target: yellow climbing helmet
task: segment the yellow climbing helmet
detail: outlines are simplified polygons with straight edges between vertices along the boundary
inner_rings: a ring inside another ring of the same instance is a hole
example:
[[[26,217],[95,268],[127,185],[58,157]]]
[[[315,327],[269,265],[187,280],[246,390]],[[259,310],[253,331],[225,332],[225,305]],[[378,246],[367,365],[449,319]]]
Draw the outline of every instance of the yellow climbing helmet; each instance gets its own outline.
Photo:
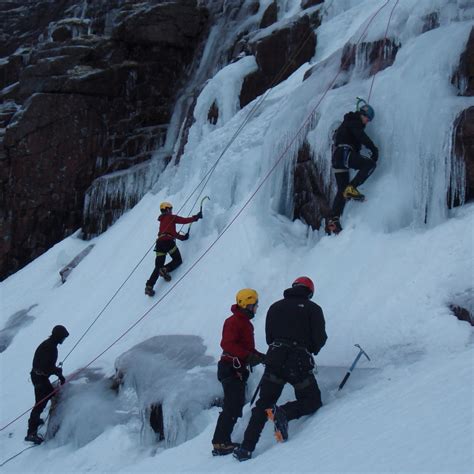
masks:
[[[172,209],[172,204],[168,202],[162,202],[160,205],[160,209],[162,212],[167,210],[168,209]]]
[[[238,306],[244,309],[250,305],[254,305],[258,303],[258,293],[254,289],[246,288],[239,291],[236,295],[236,302]]]

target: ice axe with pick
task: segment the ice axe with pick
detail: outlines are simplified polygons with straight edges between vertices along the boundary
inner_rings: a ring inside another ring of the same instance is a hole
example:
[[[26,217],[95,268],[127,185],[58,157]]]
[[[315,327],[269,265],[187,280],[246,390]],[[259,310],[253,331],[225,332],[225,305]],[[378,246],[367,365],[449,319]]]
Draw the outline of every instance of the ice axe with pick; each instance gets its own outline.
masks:
[[[341,390],[347,381],[356,365],[363,354],[370,362],[370,359],[366,352],[363,350],[359,344],[355,344],[355,345],[359,350],[359,352],[351,366],[345,375],[338,388],[338,391]]]

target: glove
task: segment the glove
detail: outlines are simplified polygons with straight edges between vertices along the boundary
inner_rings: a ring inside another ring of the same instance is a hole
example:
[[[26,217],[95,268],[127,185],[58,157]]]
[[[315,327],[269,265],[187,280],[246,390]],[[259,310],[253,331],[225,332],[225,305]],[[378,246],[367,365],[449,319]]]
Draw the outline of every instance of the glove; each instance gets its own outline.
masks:
[[[261,353],[257,352],[253,352],[248,355],[246,359],[246,363],[252,367],[253,367],[262,363],[264,363],[265,359],[265,355]]]
[[[371,158],[375,163],[377,162],[379,154],[378,151],[378,149],[375,149],[372,153]]]
[[[56,367],[55,369],[55,373],[58,377],[58,378],[62,377],[63,371],[61,367]]]
[[[184,241],[189,239],[189,232],[187,233],[183,235],[182,234],[181,240]]]
[[[60,384],[63,385],[66,383],[66,380],[64,376],[63,375],[59,375]]]
[[[194,218],[196,218],[196,220],[202,219],[203,218],[202,211],[199,211],[195,216],[194,214]]]

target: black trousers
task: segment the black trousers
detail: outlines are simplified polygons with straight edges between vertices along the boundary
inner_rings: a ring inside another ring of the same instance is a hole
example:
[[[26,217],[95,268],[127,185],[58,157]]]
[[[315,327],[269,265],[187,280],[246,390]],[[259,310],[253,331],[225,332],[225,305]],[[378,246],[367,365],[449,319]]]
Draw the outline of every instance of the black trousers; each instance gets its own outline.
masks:
[[[358,153],[345,148],[337,148],[334,152],[332,161],[333,167],[339,170],[346,168],[345,164],[347,163],[348,171],[339,171],[335,172],[335,176],[337,185],[337,192],[333,204],[332,213],[334,217],[339,217],[342,215],[346,201],[343,196],[343,192],[348,185],[357,187],[363,184],[376,168],[376,163],[371,159],[362,156]],[[352,180],[350,180],[349,169],[354,169],[359,170]]]
[[[174,240],[157,240],[155,248],[156,254],[155,267],[152,273],[146,283],[147,286],[153,287],[159,277],[159,270],[164,266],[168,272],[172,272],[174,270],[182,264],[182,258],[179,249],[178,249]],[[166,265],[164,265],[167,253],[171,256],[172,260]]]
[[[223,407],[218,419],[212,441],[213,444],[220,443],[231,443],[231,434],[238,418],[242,416],[242,409],[245,403],[245,397],[246,383],[249,374],[247,369],[238,371],[232,367],[231,363],[220,361],[218,365],[218,378],[222,384],[224,393],[224,402]]]
[[[35,407],[32,409],[28,423],[28,434],[33,434],[37,433],[37,430],[40,425],[40,417],[49,400],[55,396],[54,389],[48,377],[38,375],[32,372],[31,375],[31,379],[34,386],[35,396]]]
[[[312,357],[302,351],[293,351],[282,348],[274,350],[270,349],[267,354],[267,365],[262,380],[259,398],[255,406],[252,410],[252,414],[242,442],[242,448],[250,451],[254,450],[267,419],[265,410],[272,407],[277,401],[286,383],[290,383],[294,389],[296,399],[281,406],[289,421],[307,415],[315,413],[322,405],[321,394],[316,380],[312,372],[313,362]]]

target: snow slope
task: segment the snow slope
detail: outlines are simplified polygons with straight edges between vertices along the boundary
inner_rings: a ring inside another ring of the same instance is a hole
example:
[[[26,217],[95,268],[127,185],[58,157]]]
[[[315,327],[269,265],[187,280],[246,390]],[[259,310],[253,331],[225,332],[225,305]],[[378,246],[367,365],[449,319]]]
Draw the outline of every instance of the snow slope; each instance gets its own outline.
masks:
[[[153,246],[159,202],[169,200],[185,215],[192,212],[189,195],[203,180],[254,104],[235,114],[235,102],[243,75],[254,67],[250,57],[226,67],[209,82],[198,101],[197,120],[179,167],[166,169],[151,193],[94,242],[93,250],[61,286],[58,270],[89,244],[72,235],[1,284],[2,327],[13,314],[25,309],[36,319],[21,327],[1,356],[0,428],[30,408],[34,393],[28,379],[33,352],[55,324],[65,324],[71,335],[59,349],[62,361],[129,275],[128,280],[65,362],[66,374],[88,365],[103,377],[113,375],[116,358],[142,341],[158,335],[200,335],[210,356],[218,360],[221,329],[237,290],[253,286],[260,294],[259,312],[254,322],[257,347],[265,351],[264,324],[266,310],[299,275],[308,274],[316,283],[315,301],[324,308],[329,340],[317,359],[325,405],[315,416],[290,423],[290,442],[276,447],[268,425],[251,461],[241,464],[231,458],[211,458],[210,443],[219,409],[204,410],[196,421],[195,432],[189,441],[167,449],[141,437],[142,424],[133,399],[116,402],[97,387],[77,400],[77,408],[67,413],[73,431],[59,432],[54,440],[29,450],[0,469],[6,472],[333,472],[471,472],[474,464],[473,345],[472,327],[454,318],[447,305],[473,288],[473,204],[448,212],[443,201],[451,165],[449,157],[450,125],[461,110],[474,103],[474,98],[457,97],[449,81],[473,25],[472,6],[464,1],[399,1],[392,14],[390,34],[403,44],[393,66],[377,74],[371,100],[377,115],[367,132],[381,148],[378,169],[363,188],[369,201],[346,206],[343,234],[335,238],[309,231],[303,223],[291,220],[291,172],[295,149],[303,138],[296,134],[308,116],[315,112],[315,126],[307,135],[321,168],[329,171],[329,128],[353,107],[355,95],[367,96],[371,80],[356,72],[348,84],[328,92],[315,110],[336,72],[341,47],[350,37],[355,43],[369,20],[385,1],[335,0],[326,11],[314,59],[273,90],[219,162],[203,192],[212,198],[205,204],[204,219],[193,225],[191,239],[179,245],[185,262],[169,285],[159,280],[154,300],[143,295],[144,284],[153,267]],[[0,431],[0,463],[24,447],[27,415]],[[371,362],[361,360],[358,370],[339,394],[335,388],[357,353],[354,344],[360,343],[371,357]],[[390,1],[369,26],[367,40],[382,38],[395,0]],[[214,94],[226,106],[223,119],[213,126],[204,122]],[[422,16],[439,7],[440,27],[421,35]],[[280,21],[298,12],[293,2],[281,2]],[[249,416],[248,406],[233,435],[239,442]],[[302,83],[305,70],[320,63],[320,71]],[[248,390],[251,395],[261,372],[252,375]],[[291,389],[281,399],[292,397]]]

